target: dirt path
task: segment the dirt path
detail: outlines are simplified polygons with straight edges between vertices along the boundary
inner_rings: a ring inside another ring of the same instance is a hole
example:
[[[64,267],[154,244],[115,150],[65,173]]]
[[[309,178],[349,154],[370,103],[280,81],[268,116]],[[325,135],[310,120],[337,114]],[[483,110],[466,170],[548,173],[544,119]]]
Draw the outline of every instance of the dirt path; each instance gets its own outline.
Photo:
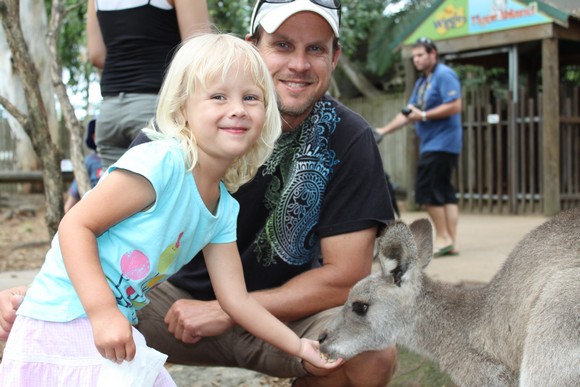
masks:
[[[526,215],[515,216],[511,215],[496,215],[460,214],[458,230],[458,247],[460,255],[451,257],[447,256],[433,259],[425,272],[434,279],[455,284],[475,282],[488,282],[494,276],[518,241],[527,233],[545,221],[545,217],[536,215],[532,216]],[[420,218],[428,217],[425,212],[407,212],[402,214],[402,220],[408,223]]]

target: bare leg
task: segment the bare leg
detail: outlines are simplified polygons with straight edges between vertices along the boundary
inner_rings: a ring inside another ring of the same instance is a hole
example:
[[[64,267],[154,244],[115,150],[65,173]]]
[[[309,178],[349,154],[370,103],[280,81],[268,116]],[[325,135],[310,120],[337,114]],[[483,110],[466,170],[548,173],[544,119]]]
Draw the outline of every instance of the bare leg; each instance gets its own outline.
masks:
[[[446,204],[444,207],[446,220],[447,230],[450,237],[454,246],[454,250],[458,252],[457,237],[457,229],[459,213],[458,206],[457,204]]]
[[[434,225],[435,231],[435,236],[434,247],[435,251],[439,250],[439,249],[453,244],[453,240],[448,230],[448,223],[447,221],[445,207],[443,206],[426,205],[426,209]]]
[[[391,379],[396,369],[397,359],[397,352],[395,347],[390,347],[382,351],[365,352],[351,359],[338,369],[330,374],[322,376],[317,376],[311,375],[297,379],[292,386],[301,387],[308,387],[312,386],[321,387],[327,386],[332,387],[351,387],[360,386],[371,387],[375,386],[380,387],[385,387]],[[314,372],[316,371],[308,370]]]

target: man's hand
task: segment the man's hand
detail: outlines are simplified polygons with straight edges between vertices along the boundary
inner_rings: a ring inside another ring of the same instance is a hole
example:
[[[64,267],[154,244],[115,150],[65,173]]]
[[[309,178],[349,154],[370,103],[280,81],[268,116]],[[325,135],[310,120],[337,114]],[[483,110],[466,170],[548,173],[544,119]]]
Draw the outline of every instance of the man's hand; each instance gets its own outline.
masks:
[[[7,340],[10,331],[14,323],[16,316],[16,311],[22,302],[25,293],[28,287],[19,287],[0,291],[0,340],[3,341]]]
[[[422,120],[422,111],[418,108],[413,105],[409,105],[407,106],[411,111],[408,116],[407,114],[407,119],[412,122],[417,122]]]
[[[178,300],[170,308],[164,320],[168,327],[168,329],[177,339],[189,344],[193,344],[199,341],[203,337],[220,335],[230,329],[235,325],[234,321],[224,312],[217,301]]]

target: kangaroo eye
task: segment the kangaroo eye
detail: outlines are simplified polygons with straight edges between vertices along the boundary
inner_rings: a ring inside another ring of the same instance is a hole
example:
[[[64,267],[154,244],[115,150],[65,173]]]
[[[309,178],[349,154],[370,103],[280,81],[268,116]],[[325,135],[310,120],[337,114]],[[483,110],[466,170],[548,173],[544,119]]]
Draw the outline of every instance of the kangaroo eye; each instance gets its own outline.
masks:
[[[368,305],[367,303],[359,302],[355,302],[352,304],[352,308],[353,312],[357,314],[357,315],[364,316],[368,310]]]

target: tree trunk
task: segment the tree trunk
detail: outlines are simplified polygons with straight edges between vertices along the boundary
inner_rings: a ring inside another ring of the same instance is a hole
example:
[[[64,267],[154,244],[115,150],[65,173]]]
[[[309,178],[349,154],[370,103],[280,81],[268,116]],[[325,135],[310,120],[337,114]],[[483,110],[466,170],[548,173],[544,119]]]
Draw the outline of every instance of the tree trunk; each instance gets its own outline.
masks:
[[[49,55],[45,42],[47,20],[44,0],[20,0],[20,7],[22,12],[20,16],[21,27],[31,55],[38,70],[41,94],[46,103],[45,107],[48,115],[49,131],[54,141],[58,141],[58,122],[56,109],[53,101],[54,93],[51,83],[48,61]],[[0,94],[10,101],[25,113],[27,109],[22,83],[14,67],[13,56],[2,28],[0,28],[0,72],[1,76],[0,83]],[[31,171],[40,170],[39,161],[32,146],[31,141],[22,127],[14,117],[8,115],[10,130],[15,139],[13,161],[15,169],[23,171]]]
[[[377,89],[374,86],[361,72],[354,68],[348,60],[345,55],[341,55],[339,59],[338,66],[344,73],[347,77],[360,92],[366,97],[370,98],[380,96],[382,93]]]
[[[52,80],[61,108],[65,125],[70,135],[70,150],[75,176],[81,196],[91,188],[87,169],[84,162],[83,147],[83,138],[84,128],[76,117],[74,109],[68,97],[66,87],[62,79],[62,66],[58,57],[57,49],[57,45],[63,20],[66,14],[63,0],[53,0],[52,4],[51,17],[46,41],[50,51],[51,57],[51,74]]]
[[[48,127],[48,116],[39,85],[39,75],[31,56],[21,28],[20,17],[19,0],[0,0],[0,17],[7,41],[11,51],[15,71],[19,76],[23,87],[28,114],[24,114],[14,105],[4,98],[0,98],[0,102],[5,108],[20,124],[30,139],[34,150],[39,158],[42,169],[47,213],[47,225],[50,235],[54,234],[63,215],[63,182],[60,169],[61,153],[52,141]]]

